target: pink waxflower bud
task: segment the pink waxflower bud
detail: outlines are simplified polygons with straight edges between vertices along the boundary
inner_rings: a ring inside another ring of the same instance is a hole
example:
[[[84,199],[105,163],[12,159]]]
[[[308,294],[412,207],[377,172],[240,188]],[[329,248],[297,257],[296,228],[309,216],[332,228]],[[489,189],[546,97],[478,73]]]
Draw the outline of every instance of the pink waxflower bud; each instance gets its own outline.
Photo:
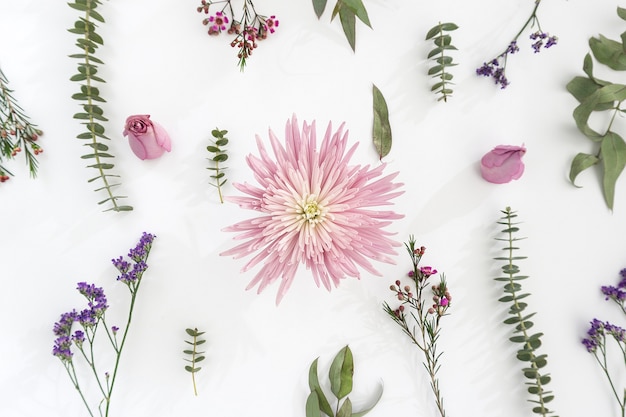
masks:
[[[166,151],[171,152],[171,140],[168,134],[162,126],[157,123],[151,121],[149,115],[134,115],[127,118],[123,135],[128,137],[131,149],[137,157],[143,160],[148,159],[154,159],[159,157]]]
[[[483,178],[489,182],[498,184],[507,183],[514,179],[519,179],[524,171],[524,166],[522,158],[526,152],[526,148],[522,145],[521,147],[509,145],[499,145],[483,156],[481,160],[481,173]]]

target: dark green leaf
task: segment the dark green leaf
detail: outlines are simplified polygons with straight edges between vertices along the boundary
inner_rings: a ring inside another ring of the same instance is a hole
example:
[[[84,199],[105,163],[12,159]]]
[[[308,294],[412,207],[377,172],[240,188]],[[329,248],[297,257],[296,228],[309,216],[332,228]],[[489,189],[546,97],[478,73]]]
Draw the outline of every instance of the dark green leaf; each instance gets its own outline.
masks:
[[[223,138],[219,139],[214,143],[218,146],[226,146],[228,143],[228,139],[226,138]]]
[[[310,390],[316,393],[320,409],[328,416],[333,416],[332,409],[327,399],[320,386],[317,371],[318,358],[316,358],[311,365],[309,371],[309,376],[308,381]]]
[[[357,16],[364,24],[371,28],[371,26],[367,12],[365,7],[361,0],[337,0],[343,3],[352,13],[352,14]]]
[[[589,45],[592,52],[597,61],[615,70],[626,70],[626,54],[621,43],[607,38],[600,34],[598,38],[590,38]]]
[[[575,184],[575,180],[578,175],[583,171],[599,162],[599,159],[594,155],[584,153],[580,153],[572,160],[569,176],[571,183],[577,187],[580,187]]]
[[[183,353],[190,355],[193,355],[195,352],[192,350],[183,350]]]
[[[386,156],[390,152],[392,144],[392,136],[391,127],[389,121],[388,107],[384,97],[376,85],[373,85],[373,142],[380,159]]]
[[[342,405],[339,409],[336,417],[351,417],[352,415],[352,404],[349,398],[346,398]]]
[[[356,33],[356,20],[354,12],[345,7],[339,7],[339,13],[340,21],[345,35],[353,51],[355,51]],[[339,1],[337,4],[339,5]]]
[[[187,371],[193,373],[193,367],[187,365],[183,368]]]
[[[205,356],[197,356],[195,359],[195,361],[196,363],[204,360],[205,358]]]
[[[80,11],[87,11],[88,9],[88,8],[86,5],[77,3],[68,3],[68,4],[70,7]]]
[[[626,165],[626,144],[622,138],[617,134],[613,132],[608,132],[606,136],[602,141],[600,151],[604,173],[603,178],[603,188],[605,200],[608,207],[612,210],[613,208],[615,189],[616,182]]]
[[[206,148],[208,152],[217,153],[222,151],[217,147],[210,145]]]
[[[329,372],[329,378],[331,385],[331,390],[335,396],[339,399],[343,398],[352,391],[354,367],[352,353],[348,346],[346,346],[340,350],[332,362]]]
[[[223,153],[215,156],[212,160],[216,162],[222,162],[227,160],[228,159],[228,155]]]
[[[327,2],[327,0],[312,0],[315,13],[319,20],[325,9]]]

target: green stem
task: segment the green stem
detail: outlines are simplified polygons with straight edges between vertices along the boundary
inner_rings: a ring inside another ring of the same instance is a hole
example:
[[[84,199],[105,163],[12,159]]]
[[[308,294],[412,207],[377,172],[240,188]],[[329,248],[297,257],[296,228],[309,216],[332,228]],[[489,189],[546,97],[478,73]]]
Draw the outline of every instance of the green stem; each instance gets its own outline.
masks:
[[[194,334],[193,339],[193,343],[192,364],[192,368],[195,368],[196,350],[197,336],[198,335]],[[192,370],[191,374],[192,376],[192,380],[194,391],[195,396],[197,396],[198,395],[197,390],[195,378],[195,371]]]
[[[444,60],[445,57],[444,52],[445,50],[443,46],[443,31],[441,22],[439,22],[439,39],[442,46],[441,47],[441,52],[440,56],[442,64],[441,63],[442,68],[442,72],[440,77],[442,84],[442,90],[443,98],[444,102],[448,102],[447,101],[448,94],[445,93],[446,89],[446,79],[445,74],[446,76]]]
[[[74,362],[70,362],[69,365],[66,362],[64,365],[72,383],[79,394],[90,416],[93,417],[93,413],[86,400],[79,385],[78,380],[73,363]]]
[[[607,336],[603,335],[603,341],[599,345],[600,349],[602,353],[602,360],[598,357],[597,352],[594,352],[594,355],[599,364],[606,376],[609,382],[612,391],[621,409],[621,413],[622,417],[625,417],[626,407],[626,398],[623,402],[620,398],[617,392],[608,369],[608,365],[607,360],[605,342],[606,344],[606,337]]]

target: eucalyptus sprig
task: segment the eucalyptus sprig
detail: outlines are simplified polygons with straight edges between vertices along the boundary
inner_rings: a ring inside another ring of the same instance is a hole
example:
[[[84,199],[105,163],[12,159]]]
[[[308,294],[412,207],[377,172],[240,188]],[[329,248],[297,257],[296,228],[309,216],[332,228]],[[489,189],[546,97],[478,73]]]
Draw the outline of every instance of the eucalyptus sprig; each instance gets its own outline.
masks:
[[[314,360],[309,369],[309,387],[311,392],[306,401],[305,409],[306,417],[320,417],[324,416],[333,417],[362,417],[374,408],[382,396],[383,390],[382,384],[371,406],[367,407],[363,410],[358,412],[353,411],[352,407],[352,403],[348,396],[352,392],[353,384],[354,365],[353,356],[350,349],[347,345],[340,350],[332,361],[329,371],[329,378],[331,391],[337,400],[334,410],[321,387],[318,377],[318,357]]]
[[[184,329],[188,335],[192,337],[192,341],[185,340],[185,343],[191,346],[191,349],[186,349],[182,352],[189,356],[189,359],[183,359],[191,364],[184,367],[185,370],[191,373],[194,392],[196,396],[198,395],[195,377],[195,374],[203,368],[195,366],[206,358],[202,355],[206,352],[197,350],[198,346],[204,344],[206,340],[199,338],[206,332],[199,332],[197,328],[192,329],[190,328]]]
[[[447,69],[458,64],[453,63],[453,58],[445,53],[451,50],[457,50],[457,48],[451,44],[452,37],[447,33],[458,29],[457,25],[453,23],[442,23],[440,22],[428,31],[426,36],[426,40],[432,39],[435,46],[426,57],[434,62],[433,66],[429,69],[428,74],[434,78],[440,78],[430,89],[441,96],[437,100],[447,102],[448,97],[452,96],[453,90],[449,87],[453,85],[452,80],[453,76]]]
[[[331,16],[331,22],[338,15],[345,35],[353,51],[355,51],[356,45],[356,20],[357,16],[365,25],[372,28],[367,11],[361,0],[337,0]],[[327,0],[312,0],[314,10],[319,20],[326,9]]]
[[[498,257],[493,259],[506,262],[502,267],[503,276],[495,278],[496,281],[504,282],[503,292],[506,294],[497,301],[509,304],[508,318],[503,321],[506,324],[515,326],[514,335],[508,340],[521,346],[516,355],[517,359],[525,363],[522,372],[530,382],[526,382],[528,392],[536,398],[528,400],[534,404],[531,412],[545,417],[549,416],[555,417],[554,412],[548,408],[547,404],[553,400],[555,395],[550,391],[546,390],[546,386],[551,380],[550,374],[543,373],[542,369],[547,365],[547,355],[538,353],[543,333],[531,333],[530,329],[535,325],[529,320],[536,314],[525,312],[528,303],[519,300],[526,298],[531,294],[522,292],[522,286],[520,282],[529,276],[520,275],[520,270],[516,262],[527,258],[516,254],[518,249],[517,242],[526,238],[515,237],[519,230],[518,223],[513,221],[518,215],[509,207],[501,211],[504,215],[497,223],[506,227],[500,231],[506,237],[494,238],[507,244],[502,250],[506,252],[506,256]]]
[[[423,364],[429,374],[431,387],[435,398],[435,404],[441,417],[445,417],[445,407],[437,373],[441,367],[440,360],[443,352],[438,352],[437,342],[440,336],[442,318],[448,315],[447,311],[450,307],[452,299],[444,274],[440,278],[439,283],[431,285],[430,277],[439,271],[429,266],[418,266],[426,250],[424,246],[417,247],[415,239],[412,234],[405,246],[412,262],[412,268],[408,273],[413,285],[402,286],[401,280],[396,280],[394,285],[390,285],[390,290],[394,292],[397,299],[403,303],[394,310],[386,301],[383,305],[383,309],[394,322],[400,326],[402,330],[417,347],[423,352],[425,360]],[[432,295],[428,295],[425,291],[429,286],[432,291]],[[408,315],[407,309],[413,310]]]
[[[2,165],[4,158],[9,160],[14,159],[17,154],[24,151],[25,160],[30,172],[31,177],[35,178],[37,174],[38,163],[35,156],[43,152],[41,146],[36,142],[43,132],[30,122],[29,118],[13,96],[13,90],[9,89],[8,84],[8,80],[0,68],[0,182],[4,182],[10,178],[11,172]]]
[[[593,59],[588,52],[583,60],[583,67],[586,77],[576,76],[567,85],[567,89],[576,99],[579,103],[572,114],[578,129],[596,145],[593,153],[578,153],[572,161],[569,176],[571,183],[576,186],[575,181],[578,175],[583,171],[593,166],[598,165],[602,167],[602,183],[604,198],[609,209],[613,210],[616,183],[626,164],[626,142],[616,131],[621,130],[613,123],[619,120],[618,115],[623,115],[626,109],[622,107],[626,97],[626,85],[599,79],[593,75]],[[601,35],[597,38],[593,37],[589,39],[589,45],[594,58],[600,63],[615,71],[626,71],[626,32],[623,32],[619,41],[609,39]],[[590,128],[589,120],[594,112],[599,113],[609,113],[610,118],[607,126],[603,133]],[[626,9],[618,7],[617,14],[622,20],[626,20]]]
[[[375,84],[373,87],[373,143],[381,160],[390,152],[392,144],[392,134],[389,119],[389,113],[386,101],[382,93]]]
[[[228,140],[225,135],[229,132],[226,130],[221,130],[217,128],[211,131],[211,135],[217,140],[212,141],[212,145],[207,146],[207,151],[215,155],[208,160],[213,161],[214,166],[206,168],[214,172],[210,177],[215,180],[215,184],[211,183],[218,191],[220,202],[224,203],[222,191],[222,186],[227,182],[224,171],[226,167],[220,165],[221,162],[225,162],[228,158],[227,151],[223,148],[228,144]]]
[[[77,74],[73,75],[70,80],[80,83],[80,92],[73,94],[72,98],[81,103],[82,111],[75,113],[73,117],[81,122],[87,129],[82,133],[78,134],[77,138],[85,141],[84,146],[88,147],[88,152],[80,158],[94,161],[86,167],[96,169],[97,175],[87,181],[91,182],[98,181],[103,185],[94,191],[105,191],[106,198],[97,203],[111,205],[106,211],[132,211],[132,206],[119,204],[118,200],[127,197],[116,195],[112,189],[120,184],[111,181],[120,176],[108,173],[115,165],[106,161],[115,156],[109,152],[109,148],[102,140],[110,140],[105,134],[105,128],[102,123],[108,121],[104,114],[103,110],[98,103],[106,102],[100,95],[97,85],[106,81],[98,75],[98,66],[105,63],[94,55],[98,47],[103,44],[103,39],[96,31],[97,26],[96,22],[105,23],[104,17],[95,9],[101,4],[101,0],[75,0],[75,2],[67,4],[72,8],[83,13],[68,32],[78,35],[76,45],[81,52],[69,56],[78,60]]]

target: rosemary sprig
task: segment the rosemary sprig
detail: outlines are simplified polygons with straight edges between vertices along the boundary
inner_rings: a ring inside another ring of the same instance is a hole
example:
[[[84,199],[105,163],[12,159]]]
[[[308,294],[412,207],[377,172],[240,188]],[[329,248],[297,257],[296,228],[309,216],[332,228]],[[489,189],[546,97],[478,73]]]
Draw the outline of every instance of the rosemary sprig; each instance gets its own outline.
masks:
[[[185,329],[187,334],[193,338],[192,341],[185,340],[185,343],[191,346],[193,349],[187,349],[182,352],[190,357],[190,359],[183,359],[187,362],[191,363],[191,365],[186,365],[185,370],[191,373],[194,392],[196,396],[198,395],[195,377],[195,373],[201,370],[201,367],[197,367],[196,364],[202,361],[206,358],[201,355],[206,352],[199,352],[197,349],[198,346],[205,343],[207,341],[199,337],[206,332],[199,332],[197,328],[192,329],[190,328]]]
[[[221,187],[227,182],[224,171],[227,167],[220,166],[220,162],[224,162],[229,158],[224,148],[228,143],[228,139],[224,136],[229,132],[226,130],[220,130],[217,128],[211,131],[212,135],[216,140],[212,141],[212,145],[207,146],[207,151],[214,154],[214,156],[208,160],[213,162],[215,166],[206,168],[209,170],[214,171],[214,175],[210,177],[215,180],[215,183],[211,183],[218,191],[220,202],[224,204],[224,201]]]
[[[428,74],[435,78],[439,78],[439,81],[432,86],[431,90],[440,95],[438,101],[442,101],[446,102],[453,92],[451,88],[453,75],[446,70],[450,67],[457,65],[450,56],[446,55],[446,51],[458,49],[451,44],[451,36],[446,33],[458,29],[457,25],[453,23],[441,23],[441,22],[429,30],[426,36],[426,40],[433,39],[435,48],[428,53],[428,59],[433,59],[434,65],[429,69]]]
[[[537,399],[528,400],[536,405],[532,408],[533,413],[538,414],[545,417],[549,415],[555,417],[554,412],[546,405],[554,399],[552,392],[546,390],[546,385],[550,382],[551,378],[549,374],[543,374],[541,370],[547,365],[547,354],[537,354],[537,350],[541,345],[541,337],[543,333],[529,333],[533,323],[529,319],[536,313],[524,313],[528,303],[520,301],[531,294],[522,292],[521,281],[529,277],[520,274],[520,268],[514,263],[527,257],[514,254],[519,248],[515,246],[518,241],[525,239],[514,236],[519,230],[518,224],[512,221],[518,216],[508,207],[501,212],[505,215],[496,223],[506,227],[500,232],[506,237],[494,239],[508,243],[502,250],[507,252],[507,256],[497,257],[493,259],[506,262],[502,267],[503,276],[495,278],[496,281],[504,282],[504,296],[497,301],[510,303],[509,316],[503,323],[515,326],[514,336],[508,338],[511,342],[523,345],[517,352],[517,359],[528,364],[522,368],[523,375],[530,381],[526,383],[528,392]]]
[[[107,173],[115,165],[104,161],[115,156],[108,152],[109,148],[101,140],[110,140],[105,134],[105,127],[101,122],[108,121],[98,103],[105,103],[96,85],[106,81],[97,75],[98,64],[105,64],[100,59],[94,56],[98,46],[103,44],[103,38],[95,32],[97,26],[95,21],[104,23],[104,17],[95,9],[101,4],[101,0],[75,0],[75,3],[67,3],[70,7],[84,13],[68,31],[77,35],[76,45],[81,52],[69,56],[79,60],[78,73],[72,76],[69,80],[81,83],[80,92],[73,94],[72,98],[82,103],[82,110],[72,116],[80,121],[87,129],[76,137],[87,142],[83,145],[89,147],[89,152],[80,158],[95,161],[86,167],[97,169],[98,175],[88,180],[88,182],[101,181],[103,185],[94,191],[104,191],[108,197],[97,204],[108,203],[112,206],[105,211],[111,210],[116,212],[133,210],[132,206],[119,204],[118,200],[126,197],[113,194],[113,187],[120,185],[119,183],[111,183],[112,178],[119,178],[119,176]]]
[[[36,156],[44,151],[36,142],[43,132],[30,122],[28,117],[12,95],[13,91],[8,88],[8,79],[0,68],[0,182],[5,182],[12,173],[2,165],[4,159],[14,159],[17,154],[23,151],[27,165],[29,169],[31,177],[35,178],[37,175],[38,164]]]

